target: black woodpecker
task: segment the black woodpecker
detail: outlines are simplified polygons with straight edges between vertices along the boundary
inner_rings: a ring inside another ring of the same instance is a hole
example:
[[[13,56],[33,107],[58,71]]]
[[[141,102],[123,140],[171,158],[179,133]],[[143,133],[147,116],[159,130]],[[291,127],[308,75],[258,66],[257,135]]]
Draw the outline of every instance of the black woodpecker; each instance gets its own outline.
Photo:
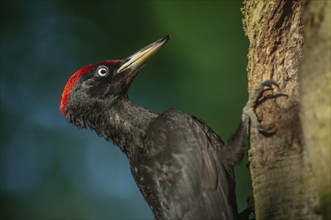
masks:
[[[60,110],[68,121],[81,128],[91,128],[99,135],[117,145],[126,155],[129,160],[132,174],[140,190],[152,211],[156,219],[198,219],[219,219],[230,220],[238,218],[235,188],[234,166],[240,162],[244,155],[244,140],[249,120],[259,131],[264,129],[259,123],[254,111],[255,106],[258,99],[266,88],[270,89],[277,84],[270,80],[262,82],[252,94],[243,110],[241,121],[236,131],[226,143],[204,122],[196,117],[188,115],[180,111],[172,109],[160,114],[145,109],[129,101],[127,93],[130,85],[145,63],[169,40],[169,36],[165,36],[125,59],[119,60],[108,60],[83,67],[71,76],[64,88],[60,104]]]

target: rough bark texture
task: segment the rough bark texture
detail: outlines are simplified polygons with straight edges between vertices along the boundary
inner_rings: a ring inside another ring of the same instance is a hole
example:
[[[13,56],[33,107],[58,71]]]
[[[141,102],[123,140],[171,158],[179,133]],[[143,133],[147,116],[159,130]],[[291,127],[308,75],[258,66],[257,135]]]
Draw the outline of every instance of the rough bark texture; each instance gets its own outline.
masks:
[[[331,152],[330,148],[331,142],[330,138],[331,130],[330,126],[331,120],[331,111],[330,107],[331,97],[331,43],[331,1],[318,1],[306,0],[302,2],[303,10],[303,20],[305,39],[303,54],[304,58],[300,68],[301,96],[301,112],[300,116],[302,123],[305,145],[307,149],[318,186],[319,195],[320,201],[319,208],[323,215],[323,219],[331,219],[331,180],[330,176],[331,168]]]
[[[321,219],[320,215],[315,211],[318,203],[317,184],[313,172],[308,152],[304,145],[302,124],[299,115],[300,110],[299,68],[302,56],[303,40],[303,30],[301,5],[299,0],[246,0],[243,9],[244,18],[243,22],[245,31],[250,41],[248,70],[249,92],[263,80],[271,79],[279,84],[281,93],[285,93],[289,97],[281,96],[277,98],[267,99],[257,106],[256,113],[264,126],[274,125],[275,133],[267,135],[258,134],[255,129],[251,129],[249,157],[255,203],[256,219]],[[271,92],[265,92],[265,97]]]

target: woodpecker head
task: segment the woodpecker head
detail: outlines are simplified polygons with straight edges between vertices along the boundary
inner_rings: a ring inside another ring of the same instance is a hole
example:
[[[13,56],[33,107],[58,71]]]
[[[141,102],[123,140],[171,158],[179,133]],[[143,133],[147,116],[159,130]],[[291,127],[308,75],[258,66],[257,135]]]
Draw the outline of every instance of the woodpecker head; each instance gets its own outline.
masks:
[[[119,60],[108,60],[86,66],[80,69],[71,76],[65,86],[61,98],[60,105],[60,109],[62,113],[69,121],[77,126],[82,127],[91,126],[87,120],[100,115],[99,111],[103,111],[106,106],[108,108],[113,102],[122,97],[127,97],[128,88],[139,71],[149,59],[151,57],[171,38],[168,35],[147,46],[125,59]]]

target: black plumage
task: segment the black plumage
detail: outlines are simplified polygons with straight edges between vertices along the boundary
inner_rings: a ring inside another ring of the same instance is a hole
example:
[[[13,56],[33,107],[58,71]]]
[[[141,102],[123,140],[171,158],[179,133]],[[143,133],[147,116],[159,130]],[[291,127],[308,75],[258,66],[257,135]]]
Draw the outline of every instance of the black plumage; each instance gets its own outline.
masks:
[[[224,219],[229,220],[238,218],[235,190],[234,166],[240,162],[244,155],[243,138],[245,134],[248,120],[251,116],[255,121],[253,109],[255,102],[265,86],[274,84],[271,80],[260,85],[244,109],[242,120],[236,132],[226,143],[205,123],[197,118],[172,109],[160,114],[155,113],[140,107],[128,100],[127,93],[129,86],[143,65],[170,38],[167,36],[146,47],[125,60],[107,61],[87,66],[76,72],[68,82],[62,95],[61,104],[61,111],[69,121],[79,127],[90,127],[99,135],[119,146],[129,159],[133,176],[140,190],[157,219]]]

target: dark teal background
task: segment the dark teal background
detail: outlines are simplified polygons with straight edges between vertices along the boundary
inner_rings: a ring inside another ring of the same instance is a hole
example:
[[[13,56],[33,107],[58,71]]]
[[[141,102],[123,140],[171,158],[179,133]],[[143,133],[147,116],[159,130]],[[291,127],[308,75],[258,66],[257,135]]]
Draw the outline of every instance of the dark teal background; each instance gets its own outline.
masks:
[[[131,100],[146,108],[160,113],[169,108],[175,108],[197,116],[204,120],[225,139],[234,131],[241,117],[241,111],[247,99],[247,81],[246,73],[248,41],[244,34],[242,27],[241,1],[232,1],[1,1],[1,135],[1,218],[10,219],[153,219],[152,214],[132,179],[127,160],[117,147],[99,137],[92,131],[79,129],[66,122],[59,110],[59,103],[62,90],[67,80],[77,69],[88,64],[112,58],[117,59],[124,58],[166,34],[171,34],[172,38],[168,43],[144,68],[134,82],[129,92]],[[238,201],[240,210],[244,209],[246,198],[251,189],[245,160],[236,171]]]

